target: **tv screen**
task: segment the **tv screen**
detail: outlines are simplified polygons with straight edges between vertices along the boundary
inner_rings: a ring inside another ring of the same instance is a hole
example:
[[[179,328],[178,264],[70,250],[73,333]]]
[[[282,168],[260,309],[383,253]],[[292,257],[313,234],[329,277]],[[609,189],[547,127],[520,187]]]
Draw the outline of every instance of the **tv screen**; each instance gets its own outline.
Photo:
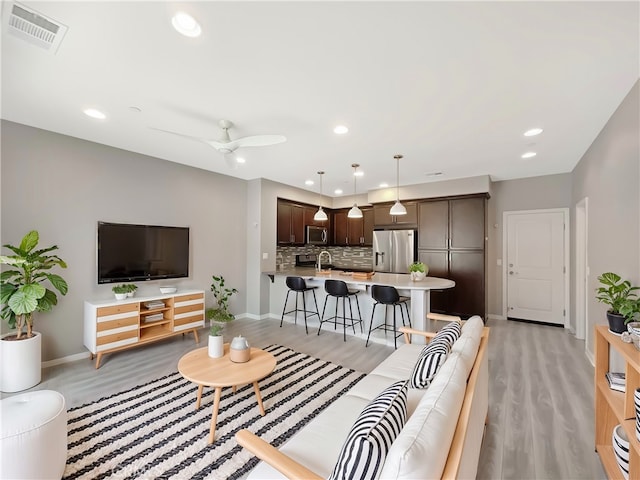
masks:
[[[98,284],[187,277],[189,273],[189,228],[151,225],[120,224],[116,223],[98,222],[97,243]]]

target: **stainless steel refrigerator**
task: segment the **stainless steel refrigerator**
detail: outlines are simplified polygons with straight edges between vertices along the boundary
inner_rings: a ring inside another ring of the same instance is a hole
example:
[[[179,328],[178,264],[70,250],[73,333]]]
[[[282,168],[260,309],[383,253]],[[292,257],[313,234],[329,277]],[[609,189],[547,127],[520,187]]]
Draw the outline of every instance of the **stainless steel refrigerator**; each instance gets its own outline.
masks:
[[[417,230],[377,230],[373,232],[373,266],[374,270],[379,272],[402,273],[408,273],[408,269],[410,264],[415,261],[416,255],[416,248]]]

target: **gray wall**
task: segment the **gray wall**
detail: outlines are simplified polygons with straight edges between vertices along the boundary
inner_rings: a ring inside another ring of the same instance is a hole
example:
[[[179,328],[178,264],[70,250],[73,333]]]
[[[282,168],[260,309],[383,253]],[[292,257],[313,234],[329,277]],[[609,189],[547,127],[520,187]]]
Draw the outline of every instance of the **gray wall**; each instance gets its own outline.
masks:
[[[593,327],[598,324],[606,324],[606,306],[597,302],[593,293],[598,286],[597,278],[602,272],[612,271],[640,286],[640,193],[640,86],[637,82],[572,172],[573,184],[572,203],[573,207],[584,198],[588,198],[587,262],[590,272],[587,283],[588,311],[586,333],[586,347],[589,354],[593,356]]]
[[[98,220],[115,222],[189,226],[191,238],[191,271],[188,279],[138,283],[141,293],[157,294],[160,283],[207,290],[207,305],[214,303],[210,288],[212,274],[224,274],[228,284],[241,290],[230,302],[233,313],[244,313],[246,308],[247,218],[247,182],[237,179],[10,122],[2,121],[2,168],[1,244],[18,242],[31,228],[40,231],[42,247],[56,244],[60,247],[59,254],[70,266],[60,272],[69,284],[69,292],[52,312],[36,315],[35,329],[43,332],[43,360],[49,360],[83,352],[83,302],[88,299],[112,299],[111,285],[98,285],[96,275],[96,225]],[[7,330],[6,322],[2,322],[2,330]]]
[[[488,203],[488,256],[487,261],[488,311],[490,315],[503,316],[502,306],[503,282],[503,266],[497,266],[497,260],[503,257],[503,212],[508,211],[513,211],[558,208],[567,208],[571,206],[571,174],[552,175],[505,181],[493,182],[492,187],[492,195]]]

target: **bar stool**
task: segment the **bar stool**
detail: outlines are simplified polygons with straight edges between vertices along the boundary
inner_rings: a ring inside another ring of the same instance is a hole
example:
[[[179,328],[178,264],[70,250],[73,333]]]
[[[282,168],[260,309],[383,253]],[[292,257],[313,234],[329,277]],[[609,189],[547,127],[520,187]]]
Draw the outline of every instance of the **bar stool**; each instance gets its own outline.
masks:
[[[375,302],[373,306],[371,317],[369,332],[367,338],[366,345],[367,347],[372,330],[382,329],[386,332],[390,331],[394,332],[394,348],[397,348],[397,338],[403,333],[397,333],[396,322],[396,307],[400,308],[403,326],[405,325],[404,313],[401,306],[404,305],[407,315],[409,327],[411,327],[411,323],[407,303],[411,298],[399,295],[397,290],[394,286],[372,285],[371,290],[371,295]],[[384,323],[372,329],[372,325],[376,307],[379,304],[385,305],[385,316]],[[387,322],[387,310],[389,305],[393,305],[393,329]]]
[[[320,326],[317,334],[319,335],[323,323],[334,320],[334,331],[337,327],[338,311],[339,298],[342,298],[342,309],[343,341],[346,341],[346,324],[349,319],[355,335],[355,324],[360,323],[361,332],[363,332],[362,323],[362,319],[357,295],[361,292],[356,289],[349,289],[344,281],[339,280],[327,279],[324,285],[327,295],[323,307],[323,312],[320,321]],[[324,317],[327,301],[330,296],[336,299],[335,313],[333,317],[326,319]],[[353,318],[351,298],[354,297],[358,311],[358,319]],[[345,301],[347,298],[349,301],[350,317],[346,318]]]
[[[316,286],[310,287],[307,286],[305,281],[302,277],[294,276],[288,276],[286,279],[286,284],[289,288],[286,298],[281,319],[280,327],[282,327],[285,314],[295,312],[294,321],[297,325],[297,314],[299,311],[304,313],[305,328],[307,335],[308,333],[307,318],[314,315],[318,316],[320,320],[315,293]],[[316,311],[306,310],[306,291],[312,291]],[[295,309],[285,312],[289,295],[292,291],[296,293]],[[298,307],[298,297],[301,292],[302,296],[303,308],[301,311]]]

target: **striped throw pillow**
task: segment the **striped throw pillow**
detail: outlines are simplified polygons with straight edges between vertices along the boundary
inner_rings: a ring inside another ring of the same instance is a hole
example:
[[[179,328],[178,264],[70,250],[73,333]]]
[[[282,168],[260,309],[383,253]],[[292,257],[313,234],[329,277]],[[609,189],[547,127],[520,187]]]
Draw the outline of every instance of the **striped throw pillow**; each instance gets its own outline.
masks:
[[[333,471],[329,478],[331,480],[345,479],[362,480],[378,478],[388,451],[405,424],[407,413],[407,388],[408,381],[404,380],[393,383],[382,392],[365,407],[353,425],[344,443]]]
[[[440,340],[432,340],[422,351],[417,360],[410,378],[410,384],[411,388],[423,389],[428,387],[439,369],[446,359],[449,352],[450,348],[447,342]]]
[[[450,348],[452,347],[456,340],[460,337],[461,333],[461,323],[457,321],[449,323],[438,332],[437,333],[433,341],[439,340],[440,339],[444,340],[448,343]]]

